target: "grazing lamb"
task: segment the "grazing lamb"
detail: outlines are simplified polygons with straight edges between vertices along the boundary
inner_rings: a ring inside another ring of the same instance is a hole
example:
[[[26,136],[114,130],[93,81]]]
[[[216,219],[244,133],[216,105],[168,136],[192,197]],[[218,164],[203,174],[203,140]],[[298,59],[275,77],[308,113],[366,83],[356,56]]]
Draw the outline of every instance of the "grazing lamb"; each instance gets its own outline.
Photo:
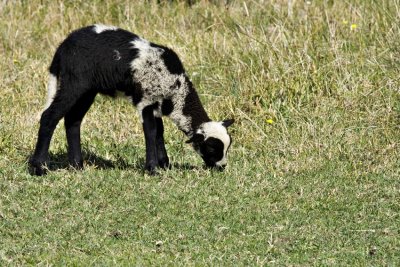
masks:
[[[189,137],[188,141],[203,159],[208,167],[222,168],[226,165],[227,151],[231,143],[231,138],[226,129],[235,121],[232,119],[216,122],[210,120],[202,105],[198,96],[177,55],[169,48],[149,42],[132,33],[116,27],[97,24],[79,29],[73,32],[61,43],[55,54],[49,70],[50,74],[48,85],[48,97],[46,108],[41,117],[37,143],[34,153],[29,162],[31,172],[36,175],[42,175],[46,173],[46,164],[50,142],[55,128],[59,121],[64,117],[68,148],[68,156],[70,164],[77,169],[83,168],[83,163],[80,140],[80,128],[82,120],[93,102],[97,93],[113,96],[120,91],[130,98],[137,108],[143,126],[146,148],[146,156],[145,169],[154,174],[156,167],[166,168],[170,165],[164,143],[162,115],[167,116]]]

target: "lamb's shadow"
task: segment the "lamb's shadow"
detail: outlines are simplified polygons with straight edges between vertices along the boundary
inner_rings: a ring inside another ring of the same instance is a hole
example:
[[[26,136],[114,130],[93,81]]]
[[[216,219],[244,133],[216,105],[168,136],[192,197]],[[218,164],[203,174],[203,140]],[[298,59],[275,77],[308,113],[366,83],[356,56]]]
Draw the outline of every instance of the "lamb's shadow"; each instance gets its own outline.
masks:
[[[83,153],[83,157],[86,165],[90,166],[94,166],[98,169],[112,169],[116,168],[116,163],[110,160],[104,158],[93,153],[89,151],[84,151]],[[48,166],[47,166],[50,171],[56,171],[56,170],[69,168],[70,166],[67,153],[65,152],[51,153],[50,151],[49,156],[49,162]]]
[[[97,155],[90,151],[83,151],[83,158],[86,166],[95,166],[96,169],[104,170],[105,169],[119,169],[123,170],[128,169],[144,171],[145,162],[144,158],[140,158],[131,163],[127,161],[121,156],[117,155],[116,160],[110,160],[103,157]],[[68,156],[66,152],[59,152],[55,153],[49,152],[49,163],[47,167],[50,171],[55,171],[57,170],[71,168],[68,160]],[[188,163],[171,163],[170,169],[187,170],[192,170],[202,168],[200,167],[194,166]]]
[[[191,170],[198,169],[201,167],[194,166],[188,163],[171,163],[170,165],[170,169],[188,170]]]

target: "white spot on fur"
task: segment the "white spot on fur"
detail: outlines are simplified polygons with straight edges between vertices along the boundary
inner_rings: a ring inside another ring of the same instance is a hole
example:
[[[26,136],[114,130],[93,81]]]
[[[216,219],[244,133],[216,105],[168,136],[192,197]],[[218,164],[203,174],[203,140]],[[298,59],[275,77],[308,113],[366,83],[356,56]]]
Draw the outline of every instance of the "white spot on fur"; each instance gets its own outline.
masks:
[[[101,32],[107,31],[114,30],[114,31],[118,29],[117,27],[109,25],[97,24],[95,24],[93,30],[98,34],[103,33]]]
[[[185,132],[189,132],[191,129],[191,118],[183,115],[184,102],[189,90],[184,74],[171,74],[167,68],[161,56],[164,52],[164,49],[151,46],[148,41],[140,38],[138,38],[131,42],[134,48],[138,50],[138,57],[131,62],[131,68],[133,73],[133,77],[136,82],[140,83],[143,93],[142,101],[137,104],[137,109],[141,120],[143,123],[142,112],[145,107],[153,104],[159,101],[159,108],[153,113],[158,117],[162,115],[161,108],[163,99],[171,99],[174,108],[169,116],[178,127]],[[178,89],[174,87],[176,83],[178,79],[181,85]]]
[[[121,55],[119,51],[117,50],[113,50],[114,53],[113,58],[115,61],[119,61],[121,59]]]
[[[202,124],[197,131],[197,133],[203,134],[205,136],[205,140],[210,137],[212,137],[221,140],[224,146],[223,157],[220,161],[216,162],[217,167],[218,166],[222,166],[226,165],[227,161],[227,150],[229,146],[231,141],[226,128],[222,124],[222,122],[218,122],[210,121],[212,122],[207,122]]]
[[[160,109],[155,109],[153,112],[154,116],[157,118],[162,118],[162,114]]]
[[[150,42],[146,40],[141,38],[138,38],[131,42],[133,44],[134,48],[139,49],[139,53],[146,53],[151,49]]]
[[[47,99],[44,110],[45,110],[50,106],[53,101],[56,94],[58,88],[58,84],[57,77],[54,75],[50,73],[47,89],[48,89]]]

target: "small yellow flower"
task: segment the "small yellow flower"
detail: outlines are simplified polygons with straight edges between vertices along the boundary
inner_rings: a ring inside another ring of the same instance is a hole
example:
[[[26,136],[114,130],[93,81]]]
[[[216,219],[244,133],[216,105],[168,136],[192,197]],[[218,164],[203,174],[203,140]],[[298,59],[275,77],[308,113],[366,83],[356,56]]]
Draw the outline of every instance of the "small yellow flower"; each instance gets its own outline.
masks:
[[[351,30],[355,30],[357,28],[357,24],[351,24]]]
[[[272,119],[266,119],[266,122],[269,124],[273,124],[274,122],[274,120]]]

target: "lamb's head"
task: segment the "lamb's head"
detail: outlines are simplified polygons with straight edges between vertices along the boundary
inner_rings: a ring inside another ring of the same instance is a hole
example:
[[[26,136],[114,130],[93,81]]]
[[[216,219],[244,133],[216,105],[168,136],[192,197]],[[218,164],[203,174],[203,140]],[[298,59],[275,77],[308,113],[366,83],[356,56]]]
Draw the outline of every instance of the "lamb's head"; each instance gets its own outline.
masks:
[[[231,138],[227,131],[228,127],[233,124],[234,120],[230,119],[220,122],[216,122],[212,121],[201,124],[192,137],[186,143],[192,143],[193,147],[196,151],[203,159],[207,167],[216,167],[222,169],[226,166],[227,162],[227,152],[232,142]]]

